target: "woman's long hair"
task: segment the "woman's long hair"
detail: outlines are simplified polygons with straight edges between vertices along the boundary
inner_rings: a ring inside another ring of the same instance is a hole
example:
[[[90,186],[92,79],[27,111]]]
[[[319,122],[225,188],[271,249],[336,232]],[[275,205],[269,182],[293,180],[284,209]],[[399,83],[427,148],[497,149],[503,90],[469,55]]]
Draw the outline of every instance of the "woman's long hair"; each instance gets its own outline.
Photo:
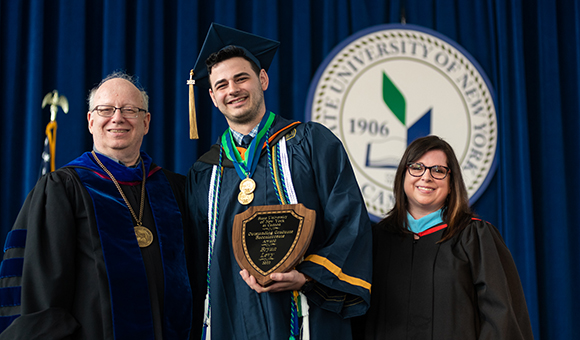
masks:
[[[447,160],[447,165],[450,169],[450,191],[444,203],[442,217],[444,222],[448,224],[444,236],[439,242],[443,242],[451,238],[462,231],[469,223],[471,219],[475,214],[470,210],[467,192],[461,173],[461,169],[455,154],[451,146],[445,141],[437,136],[432,135],[425,137],[419,138],[412,142],[407,148],[399,163],[394,182],[394,192],[395,204],[384,219],[379,222],[378,226],[397,233],[410,233],[408,225],[407,214],[409,202],[404,189],[404,184],[405,178],[408,174],[407,169],[407,164],[419,160],[425,153],[435,150],[440,150],[445,153]]]

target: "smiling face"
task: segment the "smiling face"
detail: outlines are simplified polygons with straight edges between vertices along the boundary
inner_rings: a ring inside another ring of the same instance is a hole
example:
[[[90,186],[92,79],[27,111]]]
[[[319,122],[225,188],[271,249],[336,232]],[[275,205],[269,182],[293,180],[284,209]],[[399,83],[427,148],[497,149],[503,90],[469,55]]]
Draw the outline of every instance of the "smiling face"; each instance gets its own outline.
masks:
[[[404,182],[404,189],[408,202],[408,211],[416,220],[428,214],[436,211],[443,207],[445,201],[450,192],[450,173],[445,179],[441,180],[434,179],[431,175],[430,171],[426,170],[424,174],[420,177],[413,177],[406,170]],[[412,162],[421,163],[428,167],[438,165],[448,166],[447,162],[447,158],[444,152],[440,150],[433,150],[427,152],[417,160]]]
[[[127,166],[134,165],[139,158],[140,150],[143,138],[148,132],[150,120],[150,112],[140,112],[138,118],[124,118],[119,110],[115,110],[113,117],[103,117],[98,115],[96,111],[90,111],[87,115],[89,132],[93,135],[93,139],[96,150],[108,156],[121,160]],[[91,110],[98,105],[109,105],[117,107],[130,106],[144,108],[143,97],[140,91],[130,82],[124,79],[118,78],[114,78],[103,83],[94,94]]]
[[[234,130],[246,134],[250,132],[252,128],[258,124],[265,113],[265,105],[263,92],[267,89],[269,81],[266,71],[262,69],[258,76],[252,68],[250,62],[241,57],[234,57],[215,64],[212,68],[209,80],[211,87],[209,91],[211,97],[214,104],[224,115],[229,125]]]

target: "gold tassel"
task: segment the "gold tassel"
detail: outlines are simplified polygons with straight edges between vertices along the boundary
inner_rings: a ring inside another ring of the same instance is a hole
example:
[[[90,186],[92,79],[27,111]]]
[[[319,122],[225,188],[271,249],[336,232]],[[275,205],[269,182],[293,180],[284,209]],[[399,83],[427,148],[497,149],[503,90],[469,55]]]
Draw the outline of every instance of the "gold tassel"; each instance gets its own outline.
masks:
[[[189,115],[190,135],[190,139],[199,139],[196,118],[195,100],[194,95],[194,88],[195,80],[193,80],[193,73],[194,75],[193,68],[190,72],[190,77],[187,83],[189,86]]]
[[[57,124],[56,120],[53,120],[48,123],[45,130],[45,133],[49,142],[50,162],[50,170],[51,172],[55,171],[55,158],[56,136]]]

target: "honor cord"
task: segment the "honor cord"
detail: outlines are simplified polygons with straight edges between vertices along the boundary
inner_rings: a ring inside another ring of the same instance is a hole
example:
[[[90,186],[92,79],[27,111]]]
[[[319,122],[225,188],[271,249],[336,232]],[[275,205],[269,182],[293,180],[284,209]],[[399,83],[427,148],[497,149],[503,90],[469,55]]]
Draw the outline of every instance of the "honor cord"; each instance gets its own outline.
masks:
[[[293,184],[290,170],[285,137],[283,137],[276,146],[272,147],[276,155],[276,161],[277,169],[280,169],[279,173],[282,186],[282,193],[278,192],[280,187],[277,182],[274,168],[272,160],[271,150],[267,139],[268,158],[271,166],[270,170],[277,197],[280,204],[284,204],[282,197],[290,204],[297,204],[298,202]],[[310,339],[309,326],[309,308],[306,296],[297,291],[293,291],[291,298],[291,333],[289,339],[294,340],[300,339],[305,340]],[[302,330],[300,330],[299,321],[299,317],[303,317]]]
[[[223,172],[222,163],[222,148],[220,147],[219,159],[218,164],[213,167],[209,193],[208,194],[208,203],[210,203],[208,207],[208,262],[206,280],[207,288],[206,293],[206,297],[204,305],[204,322],[202,336],[202,340],[211,339],[211,300],[210,273],[212,260],[213,248],[217,233],[217,224],[219,216],[219,202],[222,172]]]

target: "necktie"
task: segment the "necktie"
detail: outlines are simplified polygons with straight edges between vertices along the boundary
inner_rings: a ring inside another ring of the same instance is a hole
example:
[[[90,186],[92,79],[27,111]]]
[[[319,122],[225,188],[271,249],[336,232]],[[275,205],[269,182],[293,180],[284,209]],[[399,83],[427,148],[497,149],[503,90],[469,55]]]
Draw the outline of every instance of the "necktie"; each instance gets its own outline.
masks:
[[[242,147],[247,149],[253,138],[251,135],[246,135],[244,136],[243,136],[241,144]]]

